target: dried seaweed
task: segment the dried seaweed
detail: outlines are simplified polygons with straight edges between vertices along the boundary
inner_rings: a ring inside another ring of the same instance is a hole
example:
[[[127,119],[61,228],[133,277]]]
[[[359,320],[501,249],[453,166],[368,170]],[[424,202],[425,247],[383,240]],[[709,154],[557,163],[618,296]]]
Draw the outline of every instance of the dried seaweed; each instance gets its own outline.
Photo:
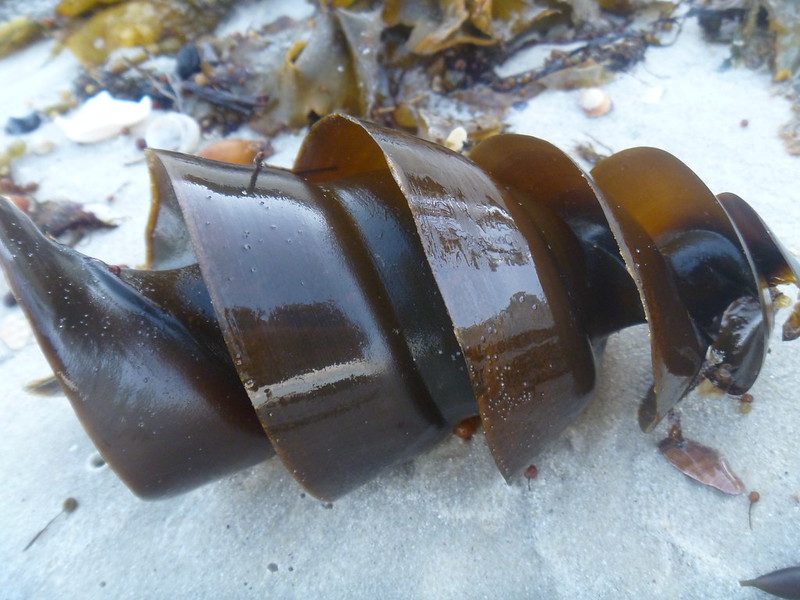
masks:
[[[68,245],[75,245],[88,231],[118,227],[115,223],[104,221],[97,217],[93,212],[86,210],[81,203],[70,201],[46,201],[37,203],[30,211],[32,219],[39,229],[55,238],[69,235]]]
[[[114,51],[123,48],[145,47],[150,53],[177,52],[185,42],[211,31],[232,4],[232,0],[132,0],[121,4],[117,4],[96,13],[86,22],[77,26],[75,31],[67,37],[65,44],[87,68],[101,66]]]
[[[3,57],[15,51],[23,48],[40,38],[45,33],[45,28],[42,23],[27,16],[20,16],[2,23],[0,23],[0,57]]]
[[[463,125],[471,141],[500,130],[503,116],[511,105],[531,98],[545,89],[599,85],[643,58],[648,46],[661,44],[660,33],[669,30],[673,3],[657,1],[533,0],[497,0],[490,2],[459,0],[331,0],[321,2],[318,14],[302,23],[283,18],[260,29],[221,38],[200,35],[212,26],[212,17],[188,27],[182,22],[161,29],[145,26],[158,13],[159,27],[203,4],[219,10],[229,3],[210,0],[184,0],[170,11],[165,0],[149,3],[133,0],[100,10],[92,0],[72,0],[97,12],[67,40],[86,65],[95,67],[108,59],[114,47],[139,45],[152,53],[169,50],[179,55],[173,72],[148,61],[135,65],[109,61],[101,68],[92,68],[92,88],[107,88],[118,98],[138,99],[143,93],[153,96],[157,105],[188,112],[205,127],[229,132],[246,122],[267,136],[286,128],[298,128],[332,112],[345,112],[409,130],[441,142],[454,128]],[[572,53],[554,53],[544,65],[514,78],[499,78],[493,68],[521,48],[541,42],[567,43],[580,40],[587,42]],[[469,114],[477,123],[438,122],[435,113]],[[114,40],[97,37],[100,28]]]

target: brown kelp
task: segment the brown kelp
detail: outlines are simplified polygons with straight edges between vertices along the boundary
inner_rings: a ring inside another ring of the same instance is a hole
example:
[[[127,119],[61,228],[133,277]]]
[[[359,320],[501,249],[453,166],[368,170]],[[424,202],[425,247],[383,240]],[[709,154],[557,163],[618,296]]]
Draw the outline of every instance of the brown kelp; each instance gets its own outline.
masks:
[[[308,135],[293,170],[233,165],[158,150],[148,154],[155,198],[148,231],[149,270],[112,267],[47,239],[9,202],[0,203],[0,261],[64,390],[104,458],[137,494],[154,497],[184,490],[277,453],[302,485],[319,498],[336,498],[391,465],[414,456],[449,433],[461,420],[479,414],[494,459],[506,479],[522,475],[545,445],[558,437],[593,397],[597,361],[611,332],[647,320],[650,326],[654,384],[639,410],[640,425],[647,431],[704,378],[731,395],[745,393],[759,374],[774,321],[774,286],[798,283],[798,268],[750,207],[732,193],[714,196],[688,168],[668,153],[650,148],[631,149],[604,159],[588,174],[549,142],[522,135],[497,135],[479,144],[468,158],[417,138],[340,115],[321,120]]]

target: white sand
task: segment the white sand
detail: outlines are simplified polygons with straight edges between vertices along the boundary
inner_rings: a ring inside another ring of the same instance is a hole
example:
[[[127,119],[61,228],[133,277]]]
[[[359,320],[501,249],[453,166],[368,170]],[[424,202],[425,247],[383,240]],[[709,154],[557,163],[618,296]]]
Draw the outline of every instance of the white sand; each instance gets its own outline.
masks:
[[[737,580],[800,562],[800,487],[797,350],[777,340],[754,393],[753,413],[741,416],[736,400],[691,398],[681,405],[685,435],[720,449],[749,487],[762,493],[749,530],[747,497],[728,497],[691,481],[667,464],[655,447],[664,431],[645,436],[636,425],[636,403],[647,388],[650,368],[646,328],[640,327],[610,339],[597,400],[552,449],[538,459],[539,478],[507,486],[494,467],[481,434],[469,444],[453,438],[409,464],[393,469],[329,507],[307,496],[276,460],[180,497],[149,503],[134,498],[109,469],[91,469],[89,462],[94,450],[65,399],[27,396],[22,384],[49,373],[47,364],[30,338],[19,351],[0,346],[0,524],[0,598],[364,598],[721,599],[763,597],[758,591],[739,588]],[[577,92],[546,92],[509,117],[511,131],[539,135],[567,149],[591,136],[616,149],[649,144],[673,152],[697,172],[715,192],[733,190],[752,203],[788,247],[800,247],[799,161],[785,153],[776,129],[790,118],[789,104],[775,95],[768,73],[719,69],[729,50],[704,43],[694,21],[689,21],[675,46],[648,50],[647,61],[605,87],[615,102],[611,114],[591,120],[576,108]],[[40,182],[40,197],[104,203],[111,194],[122,225],[113,232],[92,234],[79,248],[110,263],[139,264],[143,259],[142,234],[149,204],[149,185],[144,165],[122,166],[136,154],[131,136],[81,148],[70,143],[50,123],[32,135],[58,143],[50,155],[26,157],[14,166],[18,182]],[[0,62],[0,120],[25,113],[28,100],[40,104],[47,91],[66,89],[75,71],[74,61],[64,54],[31,76],[48,55],[44,44]],[[79,499],[78,511],[58,519],[26,553],[21,550],[69,496]],[[18,318],[20,310],[1,307],[0,326]],[[285,140],[281,163],[290,164],[296,139]],[[644,101],[652,87],[664,88],[657,104]],[[0,148],[9,141],[0,133]]]

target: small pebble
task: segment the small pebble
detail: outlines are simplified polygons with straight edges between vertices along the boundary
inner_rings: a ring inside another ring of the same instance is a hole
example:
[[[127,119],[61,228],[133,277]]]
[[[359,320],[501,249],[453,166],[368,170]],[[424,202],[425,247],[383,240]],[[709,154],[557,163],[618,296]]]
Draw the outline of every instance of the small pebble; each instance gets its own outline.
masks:
[[[176,55],[177,64],[176,71],[179,77],[184,80],[201,71],[202,63],[197,47],[193,44],[185,44]]]
[[[9,117],[5,126],[5,133],[9,135],[20,135],[29,133],[37,129],[41,124],[41,117],[37,112],[33,112],[25,117]]]

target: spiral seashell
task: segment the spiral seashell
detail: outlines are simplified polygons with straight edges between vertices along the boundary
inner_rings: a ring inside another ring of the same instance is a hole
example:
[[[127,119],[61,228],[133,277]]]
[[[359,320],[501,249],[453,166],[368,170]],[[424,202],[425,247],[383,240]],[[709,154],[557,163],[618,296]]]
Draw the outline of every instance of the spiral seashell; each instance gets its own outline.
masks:
[[[201,132],[200,127],[196,120],[189,116],[182,113],[171,112],[155,118],[147,127],[144,138],[148,148],[175,151],[183,153],[193,153],[199,145]]]

